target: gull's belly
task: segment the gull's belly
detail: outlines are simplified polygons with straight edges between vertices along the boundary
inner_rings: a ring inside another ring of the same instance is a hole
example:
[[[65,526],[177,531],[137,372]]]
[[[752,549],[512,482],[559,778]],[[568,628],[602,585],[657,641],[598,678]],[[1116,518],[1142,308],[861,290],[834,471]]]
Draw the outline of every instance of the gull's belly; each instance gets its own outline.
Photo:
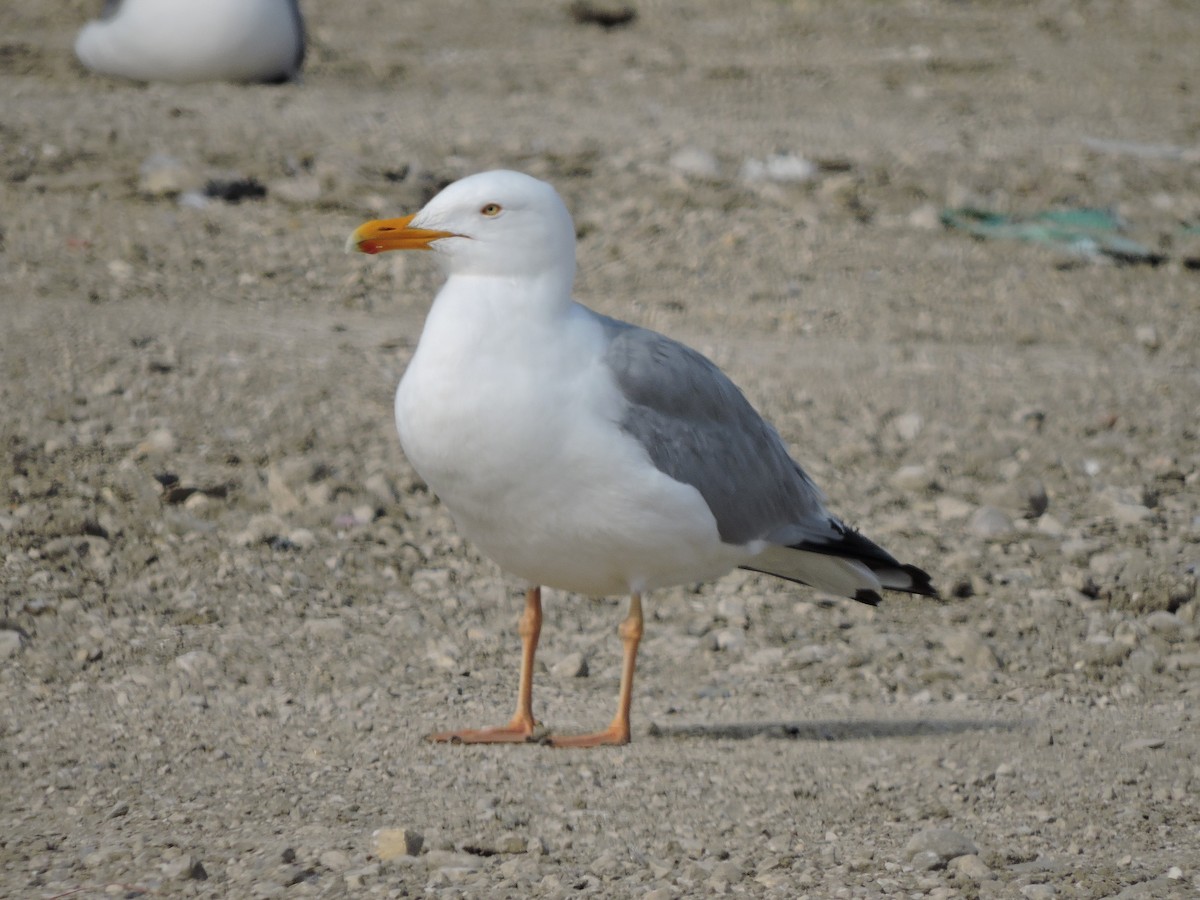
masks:
[[[581,397],[568,381],[556,386],[494,377],[486,383],[472,382],[471,392],[448,390],[445,378],[432,379],[419,368],[409,368],[396,397],[397,425],[406,454],[416,470],[448,507],[461,531],[505,570],[532,583],[597,596],[713,579],[750,557],[748,549],[721,543],[713,515],[697,490],[659,473],[638,443],[623,432],[594,397]]]

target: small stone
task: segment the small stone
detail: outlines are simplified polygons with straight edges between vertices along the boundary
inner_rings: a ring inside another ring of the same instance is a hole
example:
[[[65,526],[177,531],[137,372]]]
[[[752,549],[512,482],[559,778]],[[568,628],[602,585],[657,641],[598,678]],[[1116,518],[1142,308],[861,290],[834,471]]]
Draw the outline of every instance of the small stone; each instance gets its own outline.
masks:
[[[216,656],[205,650],[193,650],[177,656],[174,661],[178,668],[192,676],[201,676],[216,672],[219,666]]]
[[[119,801],[110,809],[107,815],[108,818],[117,818],[126,816],[130,812],[130,807],[128,803],[124,801]]]
[[[1132,740],[1122,745],[1123,752],[1138,752],[1148,750],[1160,749],[1166,745],[1166,739],[1158,737],[1150,737]]]
[[[525,838],[515,833],[507,833],[502,835],[495,843],[495,852],[502,854],[523,854],[528,851],[529,843]]]
[[[285,532],[285,527],[281,519],[277,515],[266,513],[260,513],[251,517],[245,529],[233,535],[232,540],[236,546],[245,547],[255,546],[267,542]]]
[[[174,196],[199,185],[200,178],[178,159],[167,154],[157,153],[147,158],[140,167],[138,189],[140,193],[152,197]]]
[[[1183,621],[1177,614],[1164,610],[1157,610],[1147,615],[1143,621],[1150,632],[1157,634],[1170,643],[1182,641],[1184,625]]]
[[[434,849],[427,852],[424,857],[425,865],[431,870],[444,870],[477,871],[483,864],[481,858],[472,854],[456,852],[451,850],[438,850]]]
[[[924,465],[916,464],[903,466],[895,471],[890,479],[891,485],[897,489],[906,492],[917,492],[927,490],[934,484],[934,480]]]
[[[812,180],[820,172],[817,165],[801,156],[793,154],[774,154],[761,161],[750,157],[744,162],[740,172],[742,180],[751,182],[760,181],[769,181],[779,183],[800,183]]]
[[[166,429],[156,429],[144,438],[137,446],[135,452],[138,457],[171,454],[176,448],[176,440],[172,432]]]
[[[1022,887],[1020,890],[1021,895],[1028,900],[1049,900],[1057,895],[1057,891],[1055,887],[1049,884],[1032,884]]]
[[[995,540],[1011,535],[1013,531],[1013,523],[1010,517],[1001,510],[993,506],[981,506],[972,514],[967,527],[975,536],[988,540]]]
[[[981,881],[991,877],[992,871],[977,854],[967,854],[956,858],[949,863],[949,867],[976,881]]]
[[[712,648],[718,651],[734,652],[742,649],[745,643],[745,631],[740,628],[723,628],[712,633]]]
[[[911,442],[918,436],[924,425],[923,417],[915,412],[909,412],[896,417],[891,424],[897,435],[905,442]]]
[[[1106,635],[1100,635],[1085,642],[1082,646],[1081,658],[1084,664],[1095,667],[1105,667],[1121,665],[1132,650],[1132,646],[1122,641],[1114,641]]]
[[[905,853],[911,857],[923,852],[933,852],[944,863],[961,856],[979,853],[978,848],[968,837],[952,829],[935,827],[922,830],[913,836],[906,845]]]
[[[738,884],[744,879],[745,875],[744,871],[740,865],[732,861],[727,861],[717,864],[713,869],[709,880],[723,882],[727,884]]]
[[[1045,411],[1037,407],[1022,407],[1015,411],[1011,417],[1011,421],[1015,424],[1022,425],[1032,432],[1040,432],[1046,420],[1046,415]]]
[[[674,153],[669,159],[668,164],[674,170],[686,176],[707,179],[715,179],[719,177],[719,164],[717,158],[709,151],[696,147],[684,147]]]
[[[381,869],[379,863],[374,863],[349,871],[343,873],[343,880],[349,888],[356,889],[366,886],[368,882],[373,880],[379,876]]]
[[[306,528],[299,528],[291,531],[287,534],[287,540],[298,549],[304,550],[309,549],[316,545],[317,539],[314,533],[310,530]]]
[[[191,855],[183,854],[167,861],[160,866],[161,871],[166,879],[183,881],[192,880],[206,880],[208,875],[202,863]]]
[[[551,675],[558,678],[580,678],[587,677],[589,673],[589,666],[586,657],[580,652],[568,654],[550,667]]]
[[[1021,504],[1021,512],[1027,518],[1036,519],[1045,513],[1049,505],[1049,499],[1044,483],[1039,479],[1034,478],[1020,481],[1016,487],[1017,494]]]
[[[277,198],[288,204],[296,206],[302,206],[314,204],[322,197],[322,185],[320,179],[315,176],[299,176],[291,178],[283,178],[272,181],[267,185],[270,196]]]
[[[331,641],[337,642],[346,639],[349,633],[345,621],[338,617],[322,617],[324,618],[310,619],[305,621],[303,628],[305,634],[316,640]]]
[[[908,224],[912,227],[922,230],[930,231],[939,230],[943,227],[940,218],[940,211],[937,205],[930,203],[926,203],[912,210],[907,217]]]
[[[947,652],[953,658],[961,660],[971,668],[991,672],[999,667],[999,662],[994,652],[978,634],[968,629],[954,629],[946,631],[940,638]]]
[[[1139,325],[1135,329],[1135,338],[1140,345],[1147,350],[1154,351],[1159,349],[1161,345],[1160,337],[1154,325]]]
[[[318,858],[321,865],[335,872],[339,872],[347,870],[350,865],[349,855],[342,851],[334,849],[323,851]]]
[[[404,856],[417,856],[420,852],[424,843],[424,838],[422,834],[411,829],[395,828],[383,828],[375,831],[373,835],[373,852],[380,860],[387,861]]]
[[[917,871],[929,871],[942,868],[946,865],[946,861],[944,860],[935,852],[927,850],[923,850],[912,855],[911,862]]]
[[[966,519],[972,512],[974,508],[970,503],[953,496],[941,495],[936,498],[934,502],[935,509],[939,518],[945,520],[957,520]]]
[[[0,660],[14,656],[21,651],[23,645],[21,633],[15,630],[4,628],[0,630]]]

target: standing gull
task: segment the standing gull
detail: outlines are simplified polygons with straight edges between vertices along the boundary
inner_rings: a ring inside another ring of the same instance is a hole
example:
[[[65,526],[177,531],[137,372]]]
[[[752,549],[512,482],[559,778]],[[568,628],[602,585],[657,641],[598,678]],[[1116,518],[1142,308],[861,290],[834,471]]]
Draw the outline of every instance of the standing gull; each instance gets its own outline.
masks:
[[[107,0],[98,19],[85,25],[76,39],[75,52],[82,64],[97,73],[143,81],[194,82],[207,81],[280,82],[295,78],[302,64],[305,50],[305,33],[298,0]]]
[[[402,446],[414,468],[448,507],[461,531],[502,567],[529,583],[519,629],[523,647],[516,714],[506,726],[432,734],[434,741],[519,742],[536,739],[532,700],[533,663],[542,621],[541,585],[589,595],[630,594],[629,613],[619,627],[624,653],[617,712],[609,727],[593,734],[548,738],[556,747],[628,743],[633,675],[643,626],[641,595],[656,588],[715,579],[736,567],[767,573],[874,605],[883,589],[937,596],[926,572],[898,560],[826,511],[820,491],[734,384],[701,353],[659,334],[594,312],[571,299],[575,267],[575,229],[565,205],[551,186],[521,173],[495,171],[467,177],[447,187],[414,216],[366,222],[350,236],[347,247],[372,254],[390,250],[436,250],[449,275],[430,309],[420,341],[396,393],[395,411]]]

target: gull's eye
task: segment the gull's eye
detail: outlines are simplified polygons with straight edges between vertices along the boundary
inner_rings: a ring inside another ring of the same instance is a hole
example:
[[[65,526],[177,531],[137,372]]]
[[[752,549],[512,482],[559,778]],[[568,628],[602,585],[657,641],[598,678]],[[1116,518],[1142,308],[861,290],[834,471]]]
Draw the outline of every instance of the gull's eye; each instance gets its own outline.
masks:
[[[496,203],[488,203],[479,210],[481,214],[486,217],[494,217],[500,214],[502,207]]]

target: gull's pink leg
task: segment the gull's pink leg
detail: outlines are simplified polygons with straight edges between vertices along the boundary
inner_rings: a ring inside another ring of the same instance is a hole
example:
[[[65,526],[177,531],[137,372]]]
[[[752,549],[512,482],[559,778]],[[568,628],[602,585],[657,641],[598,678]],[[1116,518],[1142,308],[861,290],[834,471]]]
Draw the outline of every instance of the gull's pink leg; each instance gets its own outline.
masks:
[[[611,724],[602,731],[590,734],[549,738],[548,743],[556,747],[592,747],[606,745],[621,745],[629,743],[631,735],[630,720],[633,681],[638,647],[644,631],[640,593],[635,593],[630,596],[629,612],[617,630],[623,644],[623,662],[617,710]]]
[[[519,621],[518,630],[522,640],[522,653],[517,705],[513,718],[506,726],[437,733],[428,736],[428,740],[436,742],[469,743],[519,743],[533,740],[536,726],[532,710],[532,684],[534,660],[542,625],[541,591],[539,585],[527,589],[525,609]]]

